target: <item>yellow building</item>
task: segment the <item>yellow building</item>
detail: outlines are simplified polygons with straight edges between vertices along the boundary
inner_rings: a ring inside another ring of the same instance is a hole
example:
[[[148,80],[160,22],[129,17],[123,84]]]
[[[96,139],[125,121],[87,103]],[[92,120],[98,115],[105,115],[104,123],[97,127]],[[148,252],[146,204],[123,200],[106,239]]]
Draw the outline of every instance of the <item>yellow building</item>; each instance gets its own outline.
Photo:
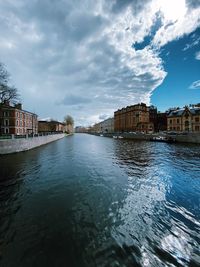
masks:
[[[200,107],[189,107],[187,106],[182,109],[178,109],[170,111],[167,117],[167,129],[168,131],[185,132],[200,132]]]

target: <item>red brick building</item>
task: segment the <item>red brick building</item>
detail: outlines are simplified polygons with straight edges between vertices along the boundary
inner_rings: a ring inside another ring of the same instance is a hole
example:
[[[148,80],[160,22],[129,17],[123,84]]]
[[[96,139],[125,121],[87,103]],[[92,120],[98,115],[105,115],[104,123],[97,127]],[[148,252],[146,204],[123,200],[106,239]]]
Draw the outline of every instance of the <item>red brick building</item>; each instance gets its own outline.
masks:
[[[146,133],[155,131],[154,130],[154,125],[151,121],[150,123],[149,107],[145,106],[147,105],[143,103],[139,104],[133,105],[132,106],[128,106],[125,108],[123,108],[114,112],[114,128],[115,132],[132,132],[130,131],[138,132],[142,132]]]
[[[11,106],[8,101],[0,104],[0,134],[16,134],[20,135],[29,134],[37,134],[38,132],[38,126],[37,115],[28,111],[23,110],[22,108],[22,104],[16,104],[15,106]]]

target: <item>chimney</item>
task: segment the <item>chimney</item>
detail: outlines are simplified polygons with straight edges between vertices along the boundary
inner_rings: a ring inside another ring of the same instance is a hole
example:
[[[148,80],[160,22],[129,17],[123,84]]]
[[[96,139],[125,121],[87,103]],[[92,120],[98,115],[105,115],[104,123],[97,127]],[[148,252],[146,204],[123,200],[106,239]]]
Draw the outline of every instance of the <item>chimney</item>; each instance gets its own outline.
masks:
[[[15,103],[15,108],[21,110],[22,110],[22,104],[20,103],[16,104]]]
[[[3,104],[6,106],[10,106],[10,104],[9,100],[4,100]]]

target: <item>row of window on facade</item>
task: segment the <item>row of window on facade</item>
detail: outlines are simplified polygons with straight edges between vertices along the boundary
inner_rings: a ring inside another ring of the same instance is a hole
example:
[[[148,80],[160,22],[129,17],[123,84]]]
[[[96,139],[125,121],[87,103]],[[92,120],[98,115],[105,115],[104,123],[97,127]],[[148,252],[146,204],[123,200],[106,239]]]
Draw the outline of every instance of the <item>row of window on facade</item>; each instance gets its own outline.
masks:
[[[19,112],[16,112],[16,117],[21,118],[19,119],[30,120],[31,122],[32,118],[32,115]],[[10,115],[11,115],[9,111],[4,111],[3,114],[4,117],[10,117]]]
[[[181,120],[179,119],[170,119],[169,122],[170,124],[175,123],[181,123]],[[199,120],[200,122],[199,117],[195,117],[190,119],[195,122],[199,122]]]
[[[16,128],[16,133],[22,135],[26,134],[29,132],[24,128]],[[6,127],[4,129],[4,134],[10,134],[10,129]]]
[[[25,127],[31,127],[33,125],[32,121],[29,121],[25,122],[27,121],[16,120],[16,126]],[[9,119],[4,119],[4,126],[9,126],[10,122],[9,124]]]
[[[167,130],[174,131],[181,131],[182,130],[181,127],[177,126],[178,127],[169,127],[169,129]],[[200,126],[197,125],[193,127],[193,130],[191,127],[191,130],[195,131],[200,131]],[[185,128],[185,130],[190,130],[189,128]]]

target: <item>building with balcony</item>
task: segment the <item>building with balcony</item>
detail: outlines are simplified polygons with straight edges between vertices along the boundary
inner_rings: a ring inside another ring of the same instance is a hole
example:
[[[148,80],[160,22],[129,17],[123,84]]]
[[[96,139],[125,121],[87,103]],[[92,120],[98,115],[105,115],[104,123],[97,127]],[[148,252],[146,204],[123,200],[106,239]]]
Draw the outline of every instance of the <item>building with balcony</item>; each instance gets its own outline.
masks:
[[[153,132],[154,130],[154,123],[150,121],[150,115],[149,110],[150,108],[143,103],[139,103],[141,104],[131,105],[133,106],[128,106],[125,108],[123,108],[114,112],[114,131],[117,132],[142,132],[146,133]]]
[[[200,132],[200,107],[196,106],[188,107],[187,105],[185,108],[172,110],[168,113],[167,120],[167,129],[168,131],[183,132]]]
[[[20,135],[29,134],[37,134],[38,132],[38,122],[37,118],[38,116],[36,114],[22,109],[22,104],[17,104],[13,106],[11,106],[9,102],[5,101],[5,102],[0,104],[0,134],[16,134]]]

